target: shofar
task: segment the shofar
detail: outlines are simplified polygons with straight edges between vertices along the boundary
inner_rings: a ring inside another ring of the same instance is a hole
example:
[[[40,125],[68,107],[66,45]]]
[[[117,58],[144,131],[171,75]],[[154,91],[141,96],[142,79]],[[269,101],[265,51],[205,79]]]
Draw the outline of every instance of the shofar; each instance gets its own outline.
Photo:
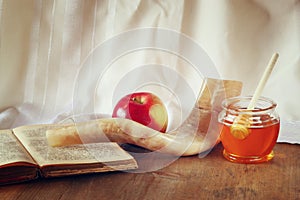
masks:
[[[107,142],[128,143],[143,147],[149,150],[181,156],[187,156],[201,153],[213,147],[218,139],[218,128],[216,128],[217,123],[214,121],[214,127],[209,126],[212,119],[217,121],[216,117],[221,109],[222,99],[240,95],[242,87],[242,83],[238,81],[213,79],[207,78],[204,82],[201,89],[199,97],[194,108],[187,119],[176,129],[165,133],[161,133],[131,120],[118,118],[105,118],[84,122],[74,124],[66,125],[57,129],[48,130],[46,134],[49,145],[54,147],[78,144],[82,144],[100,142]],[[215,135],[210,137],[208,133]],[[214,134],[210,130],[213,129]]]

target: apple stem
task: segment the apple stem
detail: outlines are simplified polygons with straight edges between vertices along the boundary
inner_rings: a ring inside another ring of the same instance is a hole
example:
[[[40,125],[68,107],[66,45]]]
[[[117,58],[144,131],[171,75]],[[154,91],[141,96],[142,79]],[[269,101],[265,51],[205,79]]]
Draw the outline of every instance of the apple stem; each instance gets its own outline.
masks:
[[[133,97],[132,100],[140,104],[143,104],[143,102],[142,98],[137,97]]]

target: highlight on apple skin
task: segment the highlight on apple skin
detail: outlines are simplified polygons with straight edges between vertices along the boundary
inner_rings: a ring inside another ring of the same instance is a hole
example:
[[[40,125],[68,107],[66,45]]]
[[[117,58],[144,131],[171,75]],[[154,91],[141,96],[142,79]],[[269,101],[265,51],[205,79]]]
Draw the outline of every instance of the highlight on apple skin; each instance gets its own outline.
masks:
[[[126,118],[135,121],[155,130],[165,133],[168,125],[168,115],[167,110],[164,104],[160,98],[156,95],[150,92],[137,92],[126,95],[119,100],[115,106],[113,112],[112,117],[117,118]]]

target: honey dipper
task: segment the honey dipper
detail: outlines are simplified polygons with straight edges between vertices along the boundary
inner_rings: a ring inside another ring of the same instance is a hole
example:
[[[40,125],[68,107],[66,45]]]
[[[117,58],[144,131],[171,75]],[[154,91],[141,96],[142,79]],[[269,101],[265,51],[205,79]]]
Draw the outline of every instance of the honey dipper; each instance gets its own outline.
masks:
[[[263,74],[255,91],[247,108],[248,112],[254,109],[257,101],[259,98],[268,79],[276,63],[279,56],[279,54],[278,53],[274,53],[269,62]],[[230,126],[230,131],[233,136],[239,139],[245,139],[250,133],[248,129],[250,125],[249,118],[250,118],[249,114],[242,114],[244,115],[239,115],[234,121],[231,127]]]

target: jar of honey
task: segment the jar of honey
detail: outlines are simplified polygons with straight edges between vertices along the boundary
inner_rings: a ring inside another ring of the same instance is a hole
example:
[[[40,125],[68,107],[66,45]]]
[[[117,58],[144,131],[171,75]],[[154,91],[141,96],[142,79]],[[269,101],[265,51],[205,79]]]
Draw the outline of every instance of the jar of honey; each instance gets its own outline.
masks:
[[[226,159],[232,162],[243,163],[259,163],[269,161],[274,157],[273,148],[275,145],[278,137],[280,126],[280,119],[275,109],[277,105],[273,100],[263,97],[259,98],[254,109],[249,109],[247,108],[251,100],[251,96],[244,97],[236,97],[225,99],[222,103],[223,110],[220,113],[218,119],[220,126],[220,138],[224,148],[223,155]]]

